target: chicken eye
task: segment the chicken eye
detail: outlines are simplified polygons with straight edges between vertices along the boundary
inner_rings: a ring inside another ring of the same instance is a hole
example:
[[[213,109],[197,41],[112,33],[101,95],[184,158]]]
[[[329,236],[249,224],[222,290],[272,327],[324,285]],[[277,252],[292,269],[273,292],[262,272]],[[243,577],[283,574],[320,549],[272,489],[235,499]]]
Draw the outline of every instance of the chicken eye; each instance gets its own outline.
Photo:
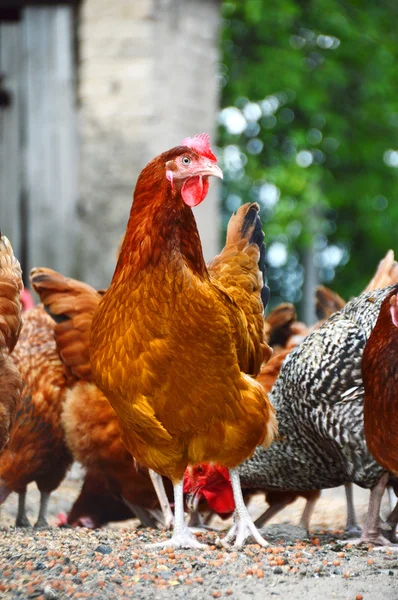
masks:
[[[182,163],[185,165],[189,165],[191,163],[191,159],[187,156],[183,156],[182,159]]]

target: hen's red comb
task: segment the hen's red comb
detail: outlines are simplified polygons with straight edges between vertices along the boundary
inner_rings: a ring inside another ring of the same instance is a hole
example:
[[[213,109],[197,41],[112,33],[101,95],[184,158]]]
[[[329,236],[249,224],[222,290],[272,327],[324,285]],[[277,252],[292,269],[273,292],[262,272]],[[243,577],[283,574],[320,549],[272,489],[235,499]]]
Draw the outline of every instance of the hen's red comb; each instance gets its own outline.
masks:
[[[210,137],[207,133],[203,133],[194,136],[193,138],[185,138],[181,143],[182,146],[185,146],[194,150],[199,154],[213,161],[217,161],[217,159],[210,147]]]

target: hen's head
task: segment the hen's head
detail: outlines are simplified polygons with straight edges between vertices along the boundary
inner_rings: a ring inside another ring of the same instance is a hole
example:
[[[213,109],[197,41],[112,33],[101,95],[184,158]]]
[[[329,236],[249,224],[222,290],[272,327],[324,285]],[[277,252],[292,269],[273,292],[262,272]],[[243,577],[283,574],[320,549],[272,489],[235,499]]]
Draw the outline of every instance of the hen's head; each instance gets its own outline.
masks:
[[[217,160],[210,147],[209,142],[209,136],[206,134],[200,134],[191,138],[187,138],[182,141],[181,145],[166,153],[165,176],[170,183],[172,188],[179,191],[185,204],[191,207],[196,206],[205,199],[209,186],[208,178],[213,175],[222,179],[223,175],[221,169],[216,165]]]
[[[235,509],[235,505],[232,488],[228,471],[225,467],[213,464],[203,464],[193,467],[188,467],[185,473],[184,480],[184,492],[187,496],[187,503],[190,509],[195,510],[201,500],[205,499],[211,509],[223,518],[228,518]]]

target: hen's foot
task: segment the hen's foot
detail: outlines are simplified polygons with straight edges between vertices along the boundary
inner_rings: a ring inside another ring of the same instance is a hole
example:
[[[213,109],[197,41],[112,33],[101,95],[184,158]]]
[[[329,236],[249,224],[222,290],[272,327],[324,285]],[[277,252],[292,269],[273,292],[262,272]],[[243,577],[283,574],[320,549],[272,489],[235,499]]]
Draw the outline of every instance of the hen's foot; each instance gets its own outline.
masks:
[[[32,527],[32,526],[29,520],[26,515],[22,515],[24,516],[17,517],[15,525],[15,527],[22,528],[28,528]]]
[[[187,529],[177,534],[174,534],[170,539],[163,542],[147,545],[148,548],[173,548],[175,549],[182,548],[203,549],[208,548],[207,544],[200,543],[192,533]]]
[[[354,545],[364,545],[371,544],[375,546],[381,547],[385,546],[392,547],[395,545],[380,533],[375,534],[363,534],[360,538],[352,539],[342,540],[342,543]]]
[[[223,539],[219,539],[216,541],[225,548],[230,548],[230,543],[234,541],[233,547],[237,548],[241,548],[246,540],[251,536],[252,536],[257,543],[264,547],[269,545],[267,541],[263,538],[249,517],[248,519],[241,519],[237,520]]]
[[[360,537],[362,533],[362,529],[358,526],[360,525],[354,524],[356,525],[351,525],[346,527],[344,530],[344,535],[345,535],[349,538],[360,538]]]
[[[44,518],[38,518],[38,519],[34,526],[35,529],[46,529],[50,527],[46,519]]]

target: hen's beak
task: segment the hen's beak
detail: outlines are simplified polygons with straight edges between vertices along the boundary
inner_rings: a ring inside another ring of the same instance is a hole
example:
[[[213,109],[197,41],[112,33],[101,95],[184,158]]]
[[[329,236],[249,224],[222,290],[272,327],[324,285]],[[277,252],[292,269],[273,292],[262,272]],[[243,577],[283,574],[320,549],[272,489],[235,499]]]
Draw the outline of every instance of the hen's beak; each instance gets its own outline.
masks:
[[[190,512],[194,512],[197,510],[199,503],[200,495],[197,490],[196,492],[188,494],[185,497],[186,504]]]
[[[209,164],[202,167],[201,172],[202,176],[208,177],[209,176],[214,176],[218,178],[223,179],[223,173],[221,169],[217,165],[213,163],[209,163]]]

